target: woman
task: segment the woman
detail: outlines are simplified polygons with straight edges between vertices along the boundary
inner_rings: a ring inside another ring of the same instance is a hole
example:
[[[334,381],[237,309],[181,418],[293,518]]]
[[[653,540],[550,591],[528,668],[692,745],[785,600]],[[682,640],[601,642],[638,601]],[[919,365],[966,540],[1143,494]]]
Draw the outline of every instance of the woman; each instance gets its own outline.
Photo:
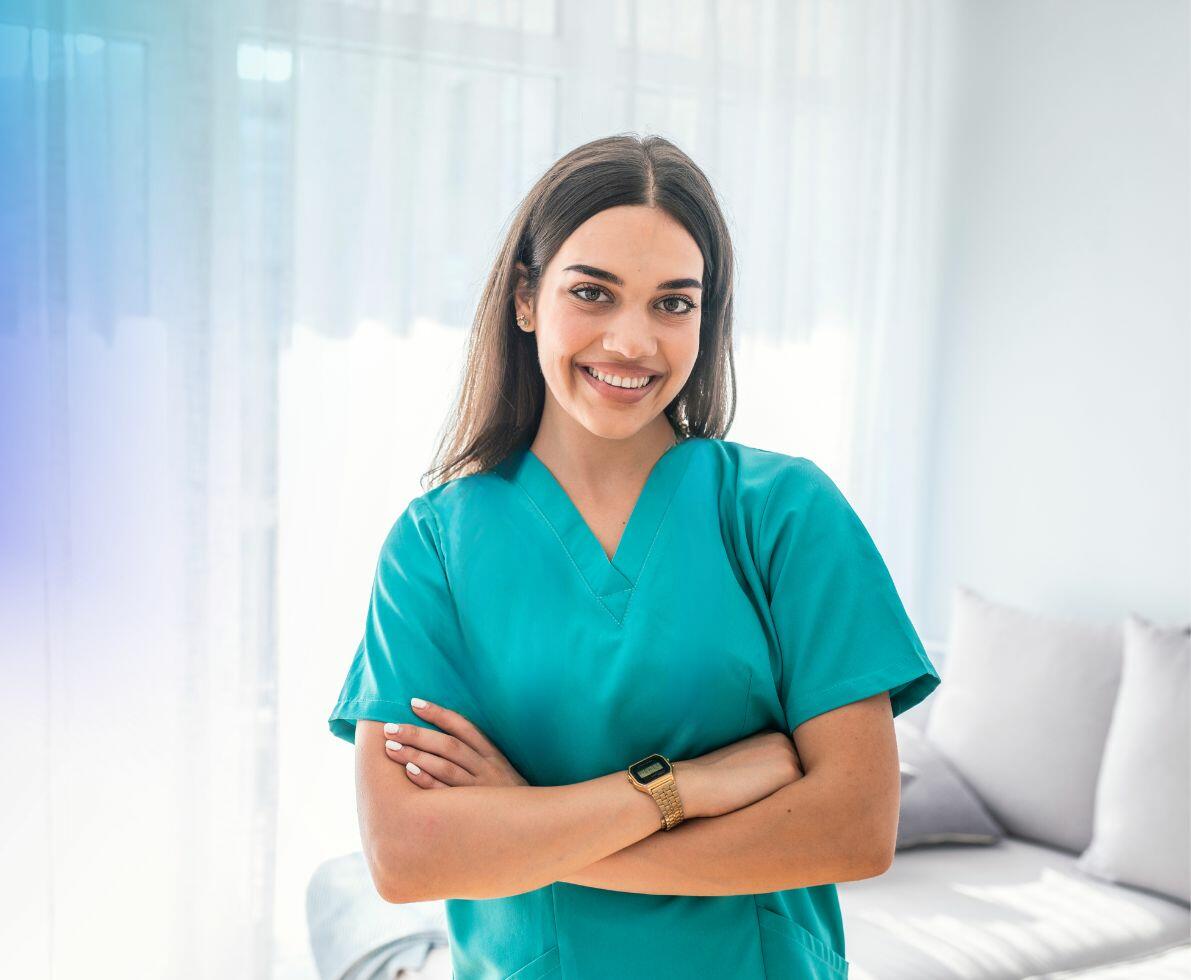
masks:
[[[726,441],[734,404],[731,243],[712,189],[698,166],[666,139],[624,136],[595,140],[568,153],[541,178],[517,213],[483,294],[471,337],[463,384],[434,487],[407,505],[382,546],[365,630],[329,723],[333,733],[355,743],[363,846],[377,890],[393,903],[446,898],[454,977],[470,978],[846,977],[847,963],[835,882],[882,874],[893,857],[900,778],[892,718],[925,698],[939,682],[869,534],[833,482],[812,461]]]

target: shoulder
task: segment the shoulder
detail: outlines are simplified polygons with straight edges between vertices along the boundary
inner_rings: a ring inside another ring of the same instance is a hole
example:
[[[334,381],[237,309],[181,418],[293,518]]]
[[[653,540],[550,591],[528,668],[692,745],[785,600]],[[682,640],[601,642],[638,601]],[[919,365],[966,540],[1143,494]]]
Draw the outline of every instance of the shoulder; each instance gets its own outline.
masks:
[[[806,542],[806,531],[815,539],[822,537],[821,532],[837,524],[848,508],[835,484],[817,463],[806,456],[766,449],[727,439],[702,439],[704,445],[697,447],[702,485],[713,488],[723,535],[738,549],[750,553],[758,567],[764,567],[775,550],[793,546],[794,541]]]
[[[425,550],[434,550],[444,563],[449,563],[450,557],[492,529],[500,514],[507,510],[520,492],[506,477],[503,463],[490,470],[450,479],[410,499],[395,521],[389,535],[389,546],[420,546]]]
[[[725,439],[707,439],[707,452],[717,458],[724,487],[734,493],[746,513],[753,513],[758,519],[774,504],[792,505],[824,492],[839,492],[830,478],[811,458],[757,447]]]
[[[473,518],[480,519],[483,514],[491,518],[492,507],[505,499],[510,491],[510,485],[505,473],[508,458],[492,469],[451,479],[425,492],[411,502],[411,506],[415,505],[433,516],[442,529]]]

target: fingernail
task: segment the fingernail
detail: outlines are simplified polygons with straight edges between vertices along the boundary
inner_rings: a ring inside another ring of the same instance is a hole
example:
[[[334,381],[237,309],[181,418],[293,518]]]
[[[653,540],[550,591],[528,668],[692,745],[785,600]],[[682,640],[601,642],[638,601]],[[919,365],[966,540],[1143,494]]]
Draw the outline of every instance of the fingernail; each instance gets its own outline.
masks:
[[[411,705],[416,708],[423,708],[427,706],[428,702],[420,698],[414,697],[411,700]]]
[[[388,735],[395,735],[400,733],[401,725],[396,723],[386,723],[384,727],[384,732]]]
[[[407,762],[406,765],[407,770],[414,774],[418,774],[421,773],[421,769],[413,762]]]
[[[394,751],[402,749],[402,744],[396,741],[392,740],[386,740],[386,746],[387,748]]]

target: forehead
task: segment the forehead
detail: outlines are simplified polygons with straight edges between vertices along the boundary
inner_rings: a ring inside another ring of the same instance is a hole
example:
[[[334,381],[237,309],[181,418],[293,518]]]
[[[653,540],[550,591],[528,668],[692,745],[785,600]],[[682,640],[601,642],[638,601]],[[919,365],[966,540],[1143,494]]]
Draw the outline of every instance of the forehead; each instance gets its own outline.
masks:
[[[661,209],[634,205],[610,208],[596,214],[577,227],[565,241],[549,264],[548,271],[579,263],[616,273],[628,283],[638,279],[652,280],[651,285],[662,279],[686,277],[701,279],[703,271],[702,253],[693,237],[677,220]]]

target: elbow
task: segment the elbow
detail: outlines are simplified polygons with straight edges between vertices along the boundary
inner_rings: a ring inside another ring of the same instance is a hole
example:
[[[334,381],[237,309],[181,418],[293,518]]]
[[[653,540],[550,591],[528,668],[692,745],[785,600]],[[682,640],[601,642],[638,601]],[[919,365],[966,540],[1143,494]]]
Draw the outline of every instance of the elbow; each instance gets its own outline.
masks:
[[[386,902],[393,904],[399,904],[407,900],[402,898],[398,887],[399,882],[394,876],[392,870],[396,862],[391,861],[376,841],[365,841],[364,852],[365,859],[374,888],[378,896]]]
[[[407,834],[399,841],[393,841],[378,854],[373,879],[380,897],[390,904],[403,904],[434,900],[444,897],[441,876],[436,874],[424,857],[432,850],[423,844],[426,839],[416,834]]]
[[[832,880],[837,883],[878,877],[888,871],[892,864],[892,855],[884,849],[876,854],[871,846],[851,845],[839,858]]]
[[[432,891],[423,861],[418,856],[427,853],[421,835],[408,830],[396,835],[373,841],[367,852],[367,860],[371,876],[378,895],[389,904],[403,904],[428,900],[439,897],[428,893]]]
[[[877,877],[887,872],[892,865],[896,851],[896,822],[892,829],[885,825],[873,828],[866,839],[868,846],[855,848],[854,853],[864,854],[861,869],[862,873],[859,877],[866,878]]]
[[[838,836],[837,871],[838,881],[860,880],[877,877],[885,873],[892,865],[896,848],[896,821],[892,827],[885,821],[879,823],[871,819],[860,823],[854,832]]]
[[[831,877],[823,879],[836,883],[861,880],[878,877],[888,870],[892,862],[886,855],[872,855],[871,850],[853,846],[838,856],[833,868],[829,873]]]
[[[404,877],[387,870],[382,874],[374,877],[374,882],[378,895],[386,902],[392,904],[405,904],[415,901],[408,876]]]
[[[868,877],[877,877],[887,872],[891,867],[894,859],[896,848],[896,841],[886,847],[882,848],[873,858],[870,872]]]
[[[896,792],[876,799],[869,797],[862,801],[852,812],[864,814],[856,823],[864,829],[864,841],[855,845],[854,852],[862,856],[861,869],[865,878],[877,877],[889,871],[895,858],[900,812],[900,795]]]
[[[378,895],[385,901],[391,904],[404,904],[430,900],[439,897],[433,894],[416,862],[406,853],[389,854],[379,861],[373,879]]]
[[[896,849],[899,811],[896,803],[892,806],[876,803],[869,797],[849,798],[840,793],[840,798],[849,800],[840,809],[832,812],[829,822],[834,834],[838,880],[843,881],[877,877],[887,872],[892,865]]]

